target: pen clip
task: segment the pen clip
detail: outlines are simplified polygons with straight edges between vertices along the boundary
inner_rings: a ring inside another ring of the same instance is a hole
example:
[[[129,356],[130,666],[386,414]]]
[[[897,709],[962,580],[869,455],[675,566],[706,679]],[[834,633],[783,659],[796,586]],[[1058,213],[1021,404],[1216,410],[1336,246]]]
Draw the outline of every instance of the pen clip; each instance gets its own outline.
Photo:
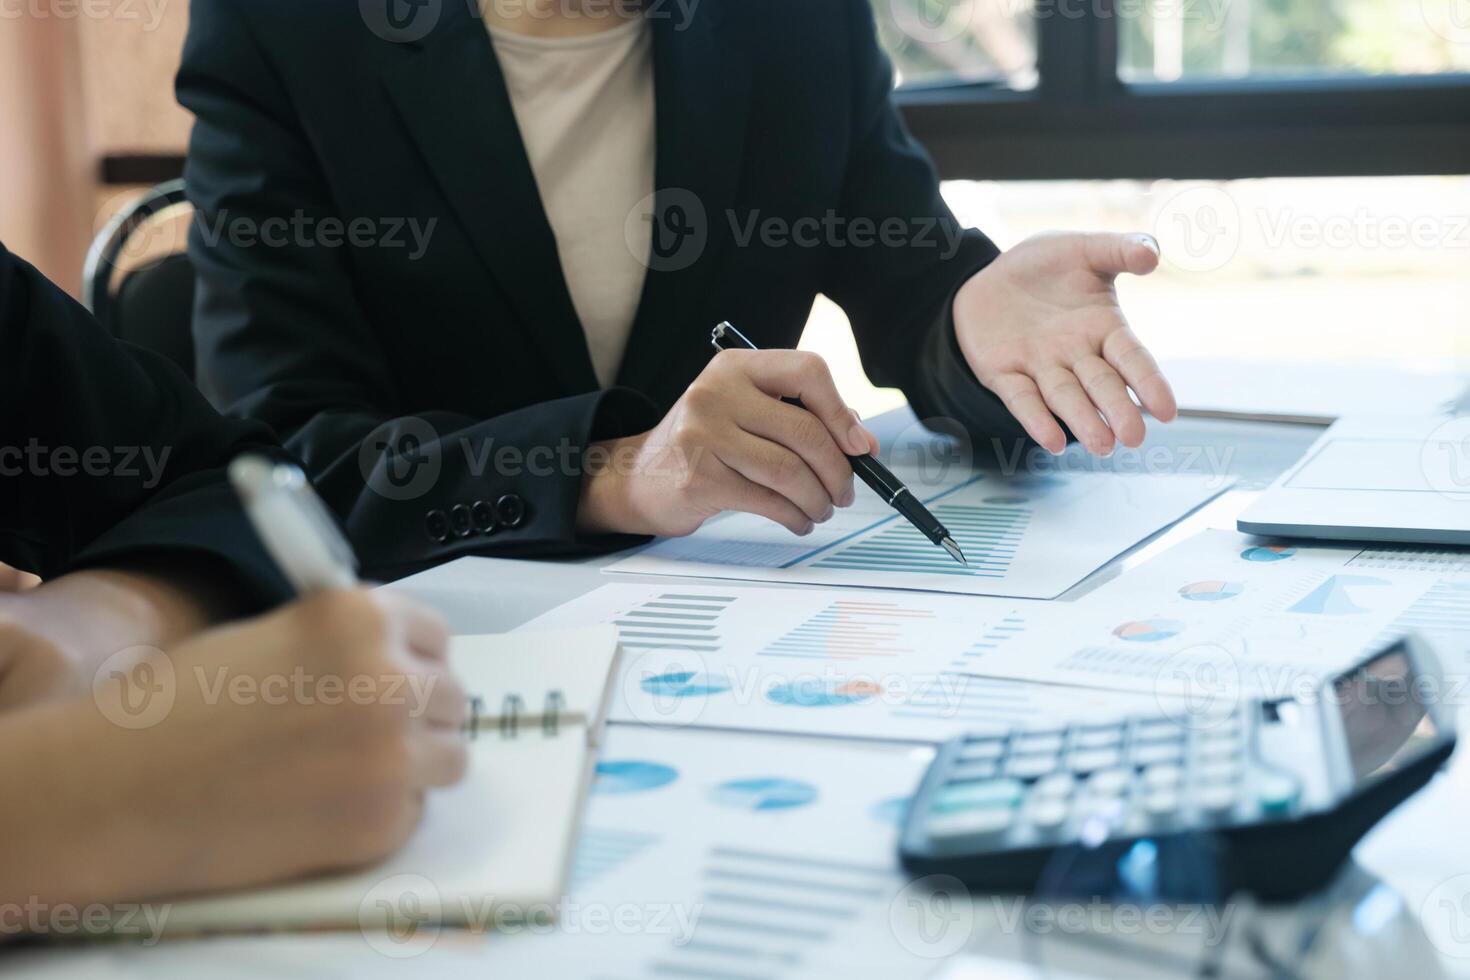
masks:
[[[728,321],[723,321],[711,330],[711,343],[716,351],[723,351],[737,347],[752,350],[756,349],[755,345]],[[736,342],[733,344],[729,343],[732,338]]]

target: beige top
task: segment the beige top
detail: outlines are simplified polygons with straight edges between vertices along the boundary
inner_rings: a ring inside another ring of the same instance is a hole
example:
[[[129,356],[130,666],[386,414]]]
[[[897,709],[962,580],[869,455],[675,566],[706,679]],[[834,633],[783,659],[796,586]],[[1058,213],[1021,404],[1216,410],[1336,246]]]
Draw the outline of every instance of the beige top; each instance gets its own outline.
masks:
[[[642,17],[600,33],[570,38],[533,38],[489,27],[545,211],[555,236],[563,275],[584,330],[598,380],[604,388],[613,384],[622,361],[643,289],[652,231],[645,223],[628,222],[628,216],[654,191],[655,107],[651,31]]]

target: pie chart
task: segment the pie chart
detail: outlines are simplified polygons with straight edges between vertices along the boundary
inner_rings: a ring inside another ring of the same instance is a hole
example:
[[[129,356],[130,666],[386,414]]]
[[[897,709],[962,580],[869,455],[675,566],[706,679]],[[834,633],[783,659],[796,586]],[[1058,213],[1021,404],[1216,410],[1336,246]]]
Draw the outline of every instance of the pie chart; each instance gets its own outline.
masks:
[[[1296,555],[1298,550],[1294,547],[1281,545],[1253,546],[1242,552],[1241,556],[1244,560],[1259,563],[1268,563],[1282,561],[1289,559]]]
[[[724,693],[730,690],[730,685],[727,679],[713,675],[683,671],[650,676],[641,682],[642,689],[647,693],[657,696],[680,698],[712,695]]]
[[[1220,601],[1236,597],[1244,591],[1243,583],[1216,580],[1192,583],[1183,587],[1179,590],[1179,595],[1186,600],[1203,602]]]
[[[606,795],[620,795],[640,793],[659,788],[675,781],[678,776],[677,770],[667,765],[639,760],[603,761],[597,764],[593,788],[594,793]]]
[[[885,824],[902,825],[910,804],[910,797],[904,796],[886,799],[872,806],[869,812],[873,819]]]
[[[1113,630],[1113,635],[1126,642],[1139,643],[1159,642],[1176,636],[1185,629],[1185,624],[1181,621],[1164,618],[1152,618],[1124,623]]]
[[[797,808],[810,804],[817,798],[817,789],[809,783],[779,778],[753,778],[729,781],[718,785],[710,793],[711,802],[724,806],[756,812]]]
[[[815,678],[808,678],[780,684],[772,688],[765,697],[773,704],[796,707],[829,707],[849,705],[864,702],[881,693],[881,688],[873,682],[858,680],[838,682]]]

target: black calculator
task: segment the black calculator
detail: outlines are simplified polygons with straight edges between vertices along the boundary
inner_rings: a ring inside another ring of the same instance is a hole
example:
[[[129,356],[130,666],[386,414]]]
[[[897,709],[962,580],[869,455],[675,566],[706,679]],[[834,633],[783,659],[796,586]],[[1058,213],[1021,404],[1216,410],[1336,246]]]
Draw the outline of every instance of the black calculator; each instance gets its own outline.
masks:
[[[1437,658],[1423,640],[1408,636],[1314,687],[1312,693],[1295,699],[1243,699],[1234,710],[1193,716],[1145,716],[1031,726],[1002,733],[975,733],[943,744],[909,806],[900,841],[901,862],[912,875],[951,874],[976,891],[1031,894],[1062,849],[1203,835],[1211,841],[1212,870],[1222,887],[1272,900],[1294,899],[1324,886],[1367,830],[1430,779],[1455,748],[1454,718]]]

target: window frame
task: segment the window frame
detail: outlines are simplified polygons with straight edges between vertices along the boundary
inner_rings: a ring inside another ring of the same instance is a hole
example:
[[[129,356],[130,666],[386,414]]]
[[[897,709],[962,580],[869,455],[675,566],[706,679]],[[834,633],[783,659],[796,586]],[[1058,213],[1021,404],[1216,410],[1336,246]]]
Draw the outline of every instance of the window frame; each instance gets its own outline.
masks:
[[[1112,0],[1094,0],[1036,20],[1038,85],[1033,91],[1015,91],[993,83],[929,82],[896,90],[895,98],[912,132],[929,149],[945,179],[1231,179],[1257,177],[1470,174],[1470,72],[1406,76],[1324,75],[1171,82],[1126,83],[1118,75],[1118,21]]]
[[[1448,175],[1470,174],[1470,73],[1411,76],[1324,76],[1160,83],[1125,83],[1118,75],[1118,21],[1112,0],[1091,0],[1036,20],[1038,87],[1018,92],[995,82],[926,81],[898,88],[894,96],[911,131],[930,152],[944,179],[1009,180],[1128,179],[1229,179],[1261,177]],[[101,160],[101,181],[108,185],[154,183],[179,176],[184,160],[178,155],[114,154]]]

